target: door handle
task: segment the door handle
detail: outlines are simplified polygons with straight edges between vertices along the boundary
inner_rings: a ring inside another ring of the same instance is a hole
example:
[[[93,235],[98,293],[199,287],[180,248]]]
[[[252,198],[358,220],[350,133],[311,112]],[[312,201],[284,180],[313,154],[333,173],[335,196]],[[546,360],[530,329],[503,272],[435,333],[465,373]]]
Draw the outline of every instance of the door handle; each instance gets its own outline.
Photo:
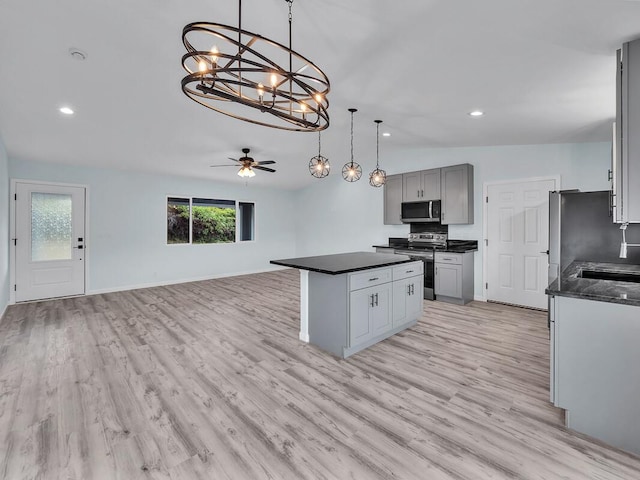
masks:
[[[544,251],[540,251],[540,253],[546,254],[549,255],[550,251],[548,250]]]
[[[74,247],[72,248],[81,250],[84,248],[83,245],[80,245],[76,247]]]

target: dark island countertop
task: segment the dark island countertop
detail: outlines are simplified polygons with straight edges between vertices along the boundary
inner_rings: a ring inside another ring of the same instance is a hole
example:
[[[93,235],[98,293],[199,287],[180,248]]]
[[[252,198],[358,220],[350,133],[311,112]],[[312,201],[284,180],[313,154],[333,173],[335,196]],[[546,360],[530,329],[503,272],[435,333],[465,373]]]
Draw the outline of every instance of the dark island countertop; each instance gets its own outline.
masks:
[[[271,260],[270,263],[272,264],[332,275],[336,275],[358,271],[377,268],[411,262],[414,261],[405,255],[389,254],[384,254],[369,252],[355,252],[351,253],[347,253],[276,260]]]
[[[549,295],[554,295],[606,302],[640,306],[640,283],[636,283],[624,281],[593,279],[580,277],[582,270],[590,270],[610,272],[619,272],[640,275],[640,265],[634,265],[578,261],[574,261],[564,271],[559,278],[552,282],[545,291]]]

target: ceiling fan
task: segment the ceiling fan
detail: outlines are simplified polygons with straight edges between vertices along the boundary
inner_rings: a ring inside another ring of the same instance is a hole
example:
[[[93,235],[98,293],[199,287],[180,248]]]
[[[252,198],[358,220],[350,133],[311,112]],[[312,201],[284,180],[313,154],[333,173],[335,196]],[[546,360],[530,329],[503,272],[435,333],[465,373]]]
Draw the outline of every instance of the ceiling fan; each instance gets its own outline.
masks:
[[[237,159],[229,157],[229,159],[242,165],[237,174],[242,177],[251,177],[255,176],[254,169],[261,170],[272,173],[277,172],[274,169],[265,167],[263,165],[275,164],[276,162],[272,160],[263,161],[257,162],[252,158],[248,156],[250,149],[248,148],[243,148],[242,151],[245,155]],[[229,164],[225,165],[211,165],[211,167],[217,167],[238,166],[235,164]]]

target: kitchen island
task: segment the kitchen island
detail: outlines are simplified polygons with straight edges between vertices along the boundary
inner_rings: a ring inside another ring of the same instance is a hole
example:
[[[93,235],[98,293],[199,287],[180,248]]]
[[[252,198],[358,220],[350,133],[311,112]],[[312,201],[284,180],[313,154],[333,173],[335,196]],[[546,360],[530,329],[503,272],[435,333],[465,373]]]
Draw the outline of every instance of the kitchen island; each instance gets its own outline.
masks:
[[[300,340],[313,344],[341,358],[345,358],[395,334],[415,324],[422,314],[423,269],[422,262],[413,260],[404,255],[386,254],[367,252],[353,252],[340,254],[273,260],[269,263],[300,269]]]
[[[640,341],[640,266],[620,264],[575,261],[566,268],[558,279],[551,283],[546,292],[550,296],[549,311],[551,345],[550,358],[550,384],[551,400],[555,406],[565,409],[566,426],[636,454],[640,454]]]

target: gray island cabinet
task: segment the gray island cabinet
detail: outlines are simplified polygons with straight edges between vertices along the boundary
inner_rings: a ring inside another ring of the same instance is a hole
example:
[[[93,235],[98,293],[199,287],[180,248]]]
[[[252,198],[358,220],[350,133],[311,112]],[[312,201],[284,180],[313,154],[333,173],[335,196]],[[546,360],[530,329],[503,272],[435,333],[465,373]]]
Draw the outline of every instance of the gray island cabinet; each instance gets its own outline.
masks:
[[[423,300],[423,261],[412,261],[408,256],[365,252],[351,253],[270,261],[274,264],[298,268],[301,275],[301,316],[300,339],[317,346],[341,358],[345,358],[395,334],[415,324],[422,314]]]

